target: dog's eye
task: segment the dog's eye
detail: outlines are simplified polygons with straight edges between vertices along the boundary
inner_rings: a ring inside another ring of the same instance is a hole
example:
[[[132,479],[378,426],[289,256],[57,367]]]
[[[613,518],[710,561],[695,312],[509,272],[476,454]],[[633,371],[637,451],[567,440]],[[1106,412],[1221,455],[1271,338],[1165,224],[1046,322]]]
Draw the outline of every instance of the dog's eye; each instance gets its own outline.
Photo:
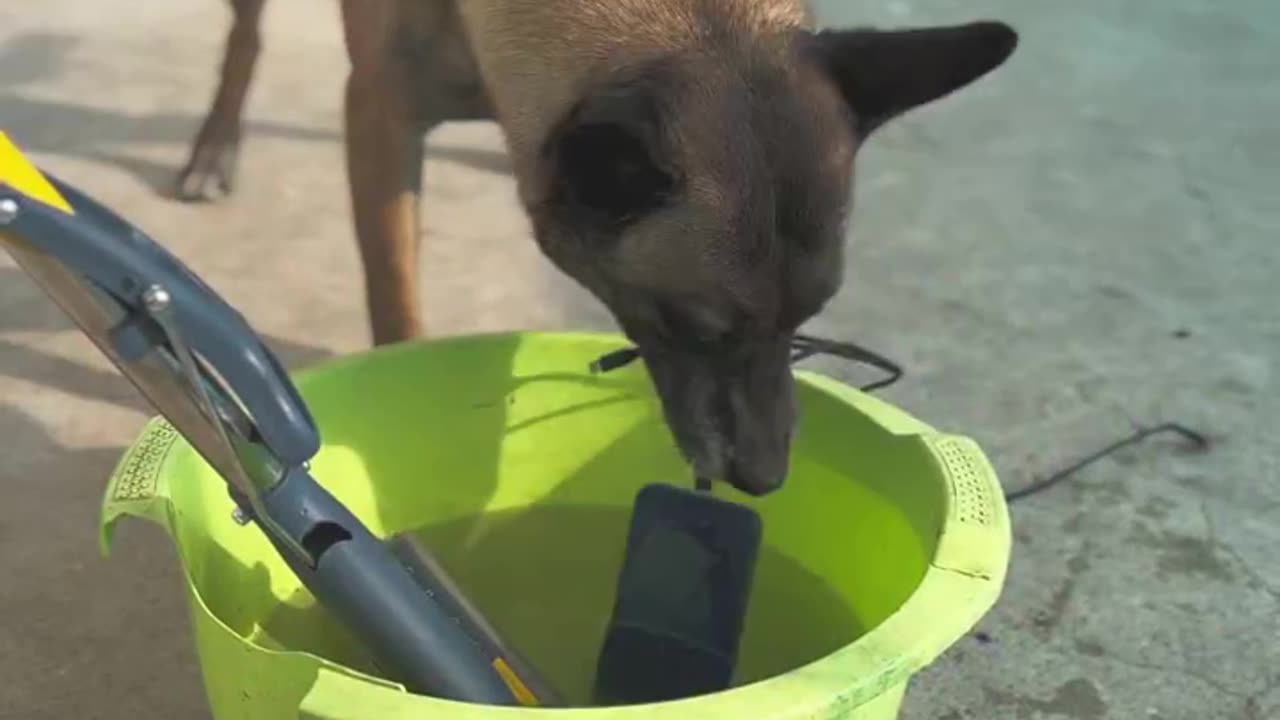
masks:
[[[659,302],[656,306],[656,314],[662,334],[670,339],[685,339],[693,335],[691,325],[680,310],[669,303]]]
[[[685,346],[706,350],[712,350],[732,345],[737,337],[736,329],[712,322],[710,318],[700,317],[696,309],[689,307],[683,307],[667,302],[658,302],[657,313],[663,334],[671,341]]]

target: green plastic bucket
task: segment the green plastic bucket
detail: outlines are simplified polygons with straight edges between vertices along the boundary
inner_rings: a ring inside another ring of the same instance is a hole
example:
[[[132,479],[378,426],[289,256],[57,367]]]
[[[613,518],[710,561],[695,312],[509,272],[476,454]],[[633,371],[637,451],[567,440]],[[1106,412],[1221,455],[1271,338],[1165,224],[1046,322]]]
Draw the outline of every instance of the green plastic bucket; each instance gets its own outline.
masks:
[[[760,500],[721,490],[759,509],[766,530],[734,689],[660,705],[558,710],[485,707],[416,696],[378,676],[365,654],[313,602],[255,527],[236,525],[224,483],[163,420],[153,420],[119,463],[103,500],[103,551],[119,516],[153,519],[171,535],[183,568],[196,645],[209,701],[214,717],[454,720],[555,718],[672,720],[895,717],[910,677],[966,633],[995,602],[1004,580],[1010,545],[1008,517],[994,472],[974,442],[936,431],[877,399],[821,376],[797,372],[801,416],[790,477],[782,490]],[[416,530],[492,621],[571,701],[584,702],[606,624],[633,497],[648,482],[688,482],[641,364],[602,375],[587,373],[588,362],[622,345],[618,337],[590,334],[516,333],[407,344],[356,355],[297,374],[296,380],[320,427],[325,445],[312,464],[313,474],[379,535]]]

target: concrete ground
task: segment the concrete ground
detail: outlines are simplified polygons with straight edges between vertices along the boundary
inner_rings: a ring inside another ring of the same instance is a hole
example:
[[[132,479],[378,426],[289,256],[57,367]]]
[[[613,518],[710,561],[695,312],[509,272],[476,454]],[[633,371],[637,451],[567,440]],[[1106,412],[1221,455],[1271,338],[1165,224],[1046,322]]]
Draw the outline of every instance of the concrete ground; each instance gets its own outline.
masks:
[[[1211,453],[1195,456],[1159,440],[1101,462],[1067,485],[1014,506],[1016,544],[1007,591],[981,627],[914,682],[903,717],[913,720],[1259,719],[1280,717],[1280,464],[1269,425],[1279,419],[1280,314],[1276,313],[1280,175],[1280,31],[1273,2],[1172,0],[1155,3],[903,0],[877,3],[827,1],[828,22],[933,23],[992,16],[1014,23],[1023,45],[1007,67],[968,91],[888,128],[864,150],[847,286],[812,330],[862,341],[905,363],[909,376],[886,396],[940,427],[970,434],[988,451],[1006,484],[1016,487],[1145,423],[1176,419],[1208,432],[1217,440]],[[335,6],[325,2],[269,3],[265,53],[251,100],[239,195],[222,205],[193,207],[163,196],[210,93],[228,14],[217,0],[134,3],[48,0],[0,4],[0,126],[42,162],[159,237],[249,316],[293,367],[364,347],[366,331],[342,174],[339,103],[344,66]],[[0,719],[206,717],[171,548],[156,532],[128,523],[109,562],[95,551],[96,513],[105,477],[148,414],[130,388],[5,257],[0,276]],[[539,258],[517,211],[497,129],[479,124],[448,127],[431,137],[425,206],[429,321],[436,334],[520,327],[607,327],[603,314]]]

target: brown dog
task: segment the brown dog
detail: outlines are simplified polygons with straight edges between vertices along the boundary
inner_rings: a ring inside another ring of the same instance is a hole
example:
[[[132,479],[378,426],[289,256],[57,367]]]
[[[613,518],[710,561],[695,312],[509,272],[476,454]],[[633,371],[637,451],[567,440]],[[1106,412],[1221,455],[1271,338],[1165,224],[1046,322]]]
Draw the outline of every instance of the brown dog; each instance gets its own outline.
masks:
[[[971,83],[1004,62],[1016,46],[1016,33],[1001,23],[985,23],[905,31],[814,31],[804,0],[341,0],[351,68],[346,91],[347,165],[374,340],[386,344],[420,335],[416,265],[423,134],[444,121],[491,118],[500,122],[512,157],[519,194],[545,256],[603,302],[644,356],[678,446],[700,476],[724,480],[758,495],[778,487],[786,473],[794,415],[787,347],[795,329],[822,308],[840,285],[855,151],[877,127],[896,116]],[[179,184],[182,197],[203,198],[230,190],[242,106],[258,49],[258,24],[263,0],[232,0],[236,14],[216,99]]]

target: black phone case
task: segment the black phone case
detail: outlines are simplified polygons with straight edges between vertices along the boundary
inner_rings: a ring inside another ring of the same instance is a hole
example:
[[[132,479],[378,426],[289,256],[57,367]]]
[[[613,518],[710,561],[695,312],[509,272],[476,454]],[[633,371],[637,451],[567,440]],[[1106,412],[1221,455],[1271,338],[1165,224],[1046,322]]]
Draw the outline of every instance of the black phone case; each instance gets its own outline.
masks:
[[[762,524],[755,512],[744,506],[714,498],[710,494],[664,485],[651,485],[642,489],[635,502],[611,620],[597,665],[594,700],[601,705],[633,704],[671,700],[726,689],[731,683],[762,534]]]

